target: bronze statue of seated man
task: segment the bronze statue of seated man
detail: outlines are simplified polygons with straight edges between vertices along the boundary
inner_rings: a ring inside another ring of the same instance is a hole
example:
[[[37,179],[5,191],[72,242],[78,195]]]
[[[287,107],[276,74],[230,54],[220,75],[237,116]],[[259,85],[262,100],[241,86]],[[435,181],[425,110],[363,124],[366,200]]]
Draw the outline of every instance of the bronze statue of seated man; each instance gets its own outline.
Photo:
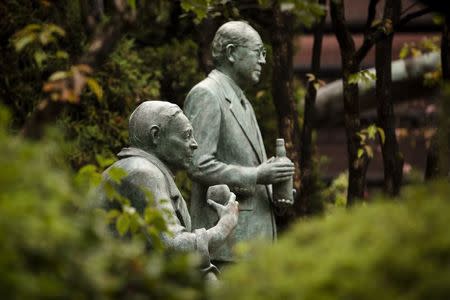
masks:
[[[215,278],[216,268],[210,262],[209,252],[223,244],[237,224],[238,216],[238,203],[235,199],[235,195],[230,193],[228,202],[224,205],[208,200],[211,207],[217,212],[219,219],[216,225],[208,229],[202,228],[191,231],[191,219],[185,201],[182,196],[174,181],[173,175],[176,170],[187,168],[191,162],[197,143],[193,135],[193,130],[189,121],[177,105],[163,101],[146,101],[139,105],[131,115],[129,121],[129,135],[130,147],[123,148],[118,155],[119,160],[103,173],[103,182],[107,181],[113,185],[121,195],[129,199],[132,205],[138,212],[142,213],[148,203],[144,190],[148,190],[153,194],[157,207],[163,211],[169,228],[169,234],[162,234],[163,243],[169,248],[184,251],[194,251],[201,255],[202,261],[202,268],[209,278]],[[119,184],[115,184],[108,173],[113,168],[119,168],[124,170],[126,174]],[[103,203],[108,203],[103,195]]]

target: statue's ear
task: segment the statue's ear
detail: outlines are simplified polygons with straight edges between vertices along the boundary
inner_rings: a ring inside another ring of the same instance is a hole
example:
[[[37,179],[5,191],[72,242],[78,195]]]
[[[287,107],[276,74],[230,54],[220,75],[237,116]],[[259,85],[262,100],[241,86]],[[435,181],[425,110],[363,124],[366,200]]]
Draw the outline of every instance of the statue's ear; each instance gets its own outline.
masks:
[[[157,125],[153,125],[150,129],[150,133],[151,143],[154,147],[155,146],[159,144],[161,139],[161,131],[159,126]]]
[[[226,47],[225,51],[226,55],[226,58],[229,62],[234,63],[236,60],[235,55],[236,45],[232,44],[228,44]]]

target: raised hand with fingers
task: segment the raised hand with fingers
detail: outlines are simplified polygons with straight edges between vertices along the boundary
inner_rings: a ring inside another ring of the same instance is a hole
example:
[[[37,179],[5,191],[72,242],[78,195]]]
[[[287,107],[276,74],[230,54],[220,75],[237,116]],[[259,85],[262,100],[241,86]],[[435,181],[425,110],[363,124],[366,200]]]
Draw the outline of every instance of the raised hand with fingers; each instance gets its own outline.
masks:
[[[207,232],[209,239],[209,244],[210,248],[214,248],[222,244],[232,231],[237,225],[239,212],[239,204],[236,200],[236,195],[230,192],[228,201],[226,205],[222,205],[210,199],[207,199],[207,203],[216,211],[219,217],[218,223],[213,227],[207,230]]]
[[[228,201],[226,205],[222,205],[210,199],[207,200],[207,202],[211,207],[215,209],[220,219],[226,218],[228,223],[234,228],[236,226],[239,212],[239,208],[238,210],[239,204],[237,200],[236,202],[236,196],[234,193],[230,193],[230,195]]]
[[[285,181],[289,179],[294,173],[295,168],[293,163],[289,161],[275,161],[274,157],[271,157],[270,159],[264,162],[257,167],[257,184],[272,184]]]

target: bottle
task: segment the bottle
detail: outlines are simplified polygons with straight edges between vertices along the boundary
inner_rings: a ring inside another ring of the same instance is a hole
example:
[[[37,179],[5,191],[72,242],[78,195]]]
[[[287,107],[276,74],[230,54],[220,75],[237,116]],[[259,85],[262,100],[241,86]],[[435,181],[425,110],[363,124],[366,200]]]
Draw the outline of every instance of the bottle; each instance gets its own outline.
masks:
[[[281,182],[273,184],[273,199],[275,203],[282,199],[292,201],[293,203],[293,175],[288,180]],[[286,155],[285,143],[284,139],[280,138],[276,140],[276,156],[275,161],[279,162],[280,161],[284,161],[291,162]]]

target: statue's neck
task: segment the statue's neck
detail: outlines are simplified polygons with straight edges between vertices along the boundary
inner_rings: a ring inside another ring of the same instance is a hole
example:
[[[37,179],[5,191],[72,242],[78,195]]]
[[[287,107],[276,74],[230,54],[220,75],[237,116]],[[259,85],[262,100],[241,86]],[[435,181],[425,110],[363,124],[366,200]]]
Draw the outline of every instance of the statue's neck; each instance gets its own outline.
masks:
[[[241,82],[240,78],[236,73],[232,66],[228,65],[223,65],[225,66],[218,66],[216,69],[218,70],[229,77],[230,79],[234,81],[234,83],[238,86],[243,90],[245,89],[245,82]]]

